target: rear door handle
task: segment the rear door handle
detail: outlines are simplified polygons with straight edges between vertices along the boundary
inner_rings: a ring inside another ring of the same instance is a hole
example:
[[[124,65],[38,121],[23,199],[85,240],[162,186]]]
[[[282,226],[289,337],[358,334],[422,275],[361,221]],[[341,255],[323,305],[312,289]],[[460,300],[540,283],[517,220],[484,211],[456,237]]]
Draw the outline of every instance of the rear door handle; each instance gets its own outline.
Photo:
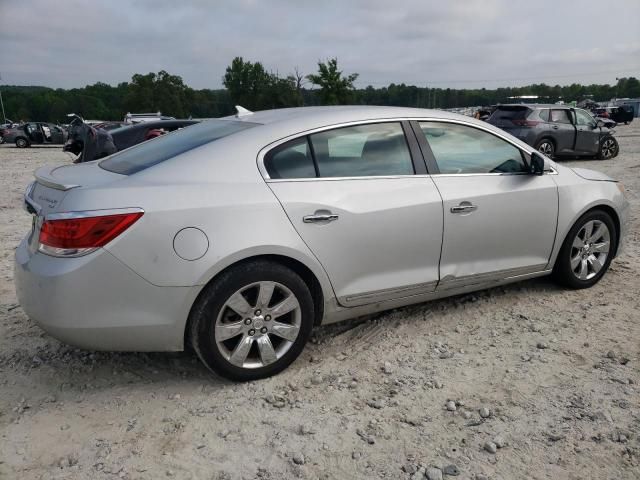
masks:
[[[553,124],[552,128],[557,130],[559,127],[560,126],[554,125]]]
[[[310,223],[331,222],[339,219],[339,215],[330,212],[324,213],[317,212],[312,215],[308,215],[303,217],[303,223]]]
[[[464,213],[469,213],[475,211],[478,207],[469,203],[470,202],[463,202],[457,206],[451,207],[450,211],[455,214]]]

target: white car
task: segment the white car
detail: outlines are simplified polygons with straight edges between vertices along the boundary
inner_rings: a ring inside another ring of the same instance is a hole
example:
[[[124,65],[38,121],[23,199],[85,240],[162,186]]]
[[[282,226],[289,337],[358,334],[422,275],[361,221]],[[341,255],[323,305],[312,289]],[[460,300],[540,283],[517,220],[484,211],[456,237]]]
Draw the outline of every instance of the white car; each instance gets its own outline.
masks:
[[[204,122],[117,153],[100,161],[38,170],[25,195],[25,207],[33,216],[33,226],[15,254],[15,282],[21,306],[41,327],[63,341],[89,349],[175,351],[190,343],[208,368],[230,379],[249,380],[276,374],[298,357],[314,326],[397,307],[553,273],[560,282],[575,289],[595,285],[619,251],[626,228],[628,209],[622,185],[600,173],[560,166],[503,131],[484,122],[441,111],[384,107],[317,107],[240,113],[236,116]]]

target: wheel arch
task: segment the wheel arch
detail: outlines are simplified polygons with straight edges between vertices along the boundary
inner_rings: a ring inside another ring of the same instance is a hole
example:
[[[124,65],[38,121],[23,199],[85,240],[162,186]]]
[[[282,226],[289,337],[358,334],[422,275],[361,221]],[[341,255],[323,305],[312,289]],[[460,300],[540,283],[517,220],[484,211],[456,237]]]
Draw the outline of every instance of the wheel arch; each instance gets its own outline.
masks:
[[[320,325],[323,318],[326,298],[321,282],[311,268],[301,261],[290,256],[282,254],[268,253],[263,253],[245,257],[230,264],[219,271],[203,284],[198,294],[190,307],[188,316],[184,328],[184,345],[188,345],[191,317],[191,313],[208,286],[214,282],[223,274],[231,269],[247,263],[262,260],[274,262],[289,268],[300,276],[310,290],[312,296],[314,307],[314,326]]]
[[[598,210],[603,211],[609,215],[612,219],[614,224],[616,236],[616,244],[615,244],[612,258],[615,258],[618,252],[618,248],[620,243],[621,227],[621,221],[618,212],[610,205],[603,203],[590,205],[577,215],[576,216],[565,233],[559,246],[560,249],[565,242],[574,225],[587,213]],[[557,253],[552,264],[554,266],[558,259]]]

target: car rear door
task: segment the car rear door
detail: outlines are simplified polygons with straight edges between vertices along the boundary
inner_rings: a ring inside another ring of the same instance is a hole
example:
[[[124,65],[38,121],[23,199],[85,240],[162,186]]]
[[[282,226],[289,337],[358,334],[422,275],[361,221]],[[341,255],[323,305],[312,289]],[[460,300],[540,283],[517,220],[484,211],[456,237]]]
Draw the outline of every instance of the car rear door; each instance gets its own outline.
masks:
[[[492,132],[474,126],[448,121],[429,121],[414,124],[433,173],[432,177],[443,198],[444,222],[442,253],[440,265],[440,289],[455,288],[543,271],[548,263],[555,239],[558,207],[558,191],[552,175],[529,175],[526,158],[519,148]]]
[[[408,123],[386,121],[330,128],[282,143],[260,157],[261,169],[269,186],[280,201],[291,222],[329,275],[339,303],[345,306],[354,306],[427,293],[435,290],[439,277],[438,268],[442,238],[442,200],[432,179],[428,176],[414,136],[406,137]]]
[[[574,121],[576,129],[576,140],[575,149],[576,153],[597,154],[600,147],[600,128],[597,127],[596,120],[584,110],[578,109],[573,110],[572,120]]]
[[[555,141],[556,146],[555,153],[573,153],[576,135],[576,130],[570,118],[570,111],[567,109],[555,109],[551,108],[549,122],[551,138]]]

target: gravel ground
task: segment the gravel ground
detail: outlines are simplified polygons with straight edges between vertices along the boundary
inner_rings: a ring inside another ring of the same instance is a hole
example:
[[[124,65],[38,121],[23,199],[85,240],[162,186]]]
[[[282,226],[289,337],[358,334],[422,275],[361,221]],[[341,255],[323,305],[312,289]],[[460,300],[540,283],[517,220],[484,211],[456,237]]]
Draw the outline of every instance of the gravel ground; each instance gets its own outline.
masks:
[[[103,353],[78,350],[55,341],[32,323],[17,305],[12,279],[13,249],[29,227],[30,217],[20,209],[21,195],[35,168],[43,164],[70,161],[58,148],[0,149],[0,478],[158,479],[408,478],[513,479],[640,479],[640,228],[640,121],[617,128],[622,154],[612,161],[564,161],[565,165],[596,168],[624,181],[632,207],[632,222],[625,252],[615,260],[605,278],[591,290],[566,291],[544,278],[388,312],[374,317],[316,329],[302,357],[276,378],[236,385],[211,376],[190,353],[172,354]]]

